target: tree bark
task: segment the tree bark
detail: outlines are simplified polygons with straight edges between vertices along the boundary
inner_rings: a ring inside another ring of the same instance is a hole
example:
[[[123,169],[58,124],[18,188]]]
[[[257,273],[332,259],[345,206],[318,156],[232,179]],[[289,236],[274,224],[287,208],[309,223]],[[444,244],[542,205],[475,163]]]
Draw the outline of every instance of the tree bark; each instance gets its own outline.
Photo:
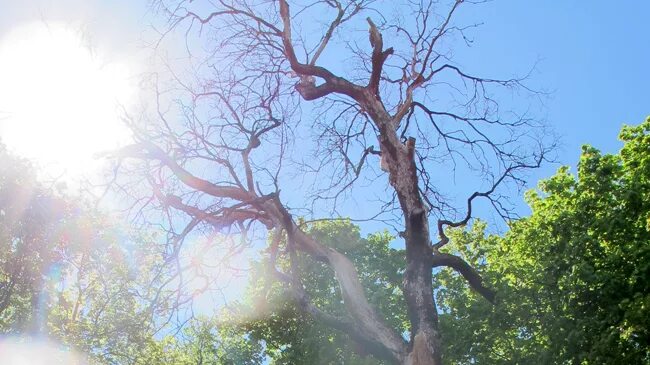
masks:
[[[437,311],[433,295],[431,258],[432,251],[427,211],[419,191],[417,170],[414,158],[415,141],[412,137],[403,144],[400,140],[395,127],[400,121],[392,119],[377,96],[366,90],[363,104],[380,131],[380,145],[382,156],[388,166],[389,182],[396,192],[404,218],[405,229],[406,265],[403,285],[411,327],[411,348],[409,354],[402,363],[412,365],[441,365],[441,347]]]

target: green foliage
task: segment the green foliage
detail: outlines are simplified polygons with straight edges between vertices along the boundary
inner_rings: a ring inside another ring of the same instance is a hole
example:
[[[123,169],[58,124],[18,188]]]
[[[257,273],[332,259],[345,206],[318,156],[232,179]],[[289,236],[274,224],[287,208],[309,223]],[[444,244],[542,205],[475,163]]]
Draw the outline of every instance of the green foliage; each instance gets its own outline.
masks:
[[[261,343],[252,339],[238,327],[224,323],[217,323],[207,318],[201,318],[191,322],[180,335],[169,335],[158,341],[151,341],[134,363],[144,365],[157,364],[193,365],[197,364],[212,365],[253,365],[262,364],[264,359]]]
[[[97,363],[132,363],[139,357],[143,347],[150,342],[155,331],[155,319],[167,313],[164,309],[167,305],[163,299],[151,301],[160,281],[157,266],[161,260],[152,252],[156,252],[154,245],[143,239],[137,242],[137,247],[123,246],[130,241],[125,237],[116,237],[120,226],[112,225],[100,230],[103,234],[94,236],[90,242],[90,247],[69,264],[68,271],[69,278],[63,290],[58,291],[56,300],[49,313],[49,336],[55,338],[60,342],[90,355]],[[168,294],[161,292],[160,297],[164,298]],[[94,228],[100,228],[96,222]]]
[[[94,361],[101,363],[131,363],[153,334],[153,311],[164,305],[163,301],[149,302],[151,293],[166,276],[157,274],[156,267],[162,262],[149,238],[126,234],[129,230],[117,224],[106,215],[96,210],[84,199],[67,196],[62,185],[49,188],[38,182],[35,172],[27,162],[10,154],[0,144],[0,334],[31,337],[44,336],[89,355]]]
[[[251,337],[265,341],[266,351],[273,364],[375,364],[379,361],[368,355],[361,345],[355,342],[347,335],[315,320],[298,309],[288,293],[282,286],[276,283],[269,290],[268,283],[265,279],[267,262],[257,265],[257,280],[251,289],[250,297],[258,302],[254,306],[257,315],[242,326],[250,331]],[[359,228],[348,221],[316,223],[310,226],[309,233],[321,242],[334,248],[348,256],[356,266],[370,302],[375,306],[390,325],[403,332],[407,327],[406,308],[401,290],[401,269],[404,261],[403,252],[389,247],[392,237],[386,233],[373,234],[364,239],[360,235]],[[324,311],[341,317],[345,316],[341,295],[333,273],[329,267],[306,256],[298,256],[298,263],[296,268],[307,291],[316,305]]]
[[[476,224],[470,232],[454,232],[454,244],[451,249],[459,252],[482,271],[489,282],[494,283],[498,291],[498,306],[491,308],[467,289],[459,278],[448,273],[437,275],[436,279],[443,288],[437,294],[444,313],[441,317],[449,364],[650,364],[650,240],[648,220],[650,216],[650,123],[650,119],[639,126],[623,128],[620,137],[626,144],[618,155],[603,155],[592,147],[584,146],[576,177],[565,168],[560,169],[556,175],[540,184],[540,190],[529,193],[527,197],[532,210],[532,216],[513,223],[505,237],[485,237],[483,224]]]
[[[45,277],[50,273],[57,273],[64,259],[66,234],[72,229],[69,223],[74,214],[74,206],[60,196],[38,184],[35,175],[30,165],[25,161],[11,155],[0,144],[0,333],[14,333],[28,331],[37,331],[39,326],[37,309],[42,288],[47,284]]]
[[[165,289],[171,278],[160,252],[156,238],[135,232],[93,208],[85,199],[66,196],[62,185],[52,189],[39,183],[29,163],[10,154],[0,144],[0,334],[25,337],[44,336],[87,356],[93,364],[233,364],[253,365],[262,363],[262,347],[238,328],[224,324],[219,326],[206,319],[194,321],[178,336],[167,336],[158,341],[154,336],[161,327],[155,323],[168,316],[174,305],[172,289]]]

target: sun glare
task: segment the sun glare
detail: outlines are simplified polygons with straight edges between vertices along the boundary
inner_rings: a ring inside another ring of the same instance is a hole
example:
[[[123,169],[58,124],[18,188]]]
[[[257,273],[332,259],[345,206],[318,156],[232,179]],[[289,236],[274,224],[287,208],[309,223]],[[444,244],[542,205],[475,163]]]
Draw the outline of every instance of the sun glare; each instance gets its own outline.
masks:
[[[16,338],[0,338],[0,363],[8,365],[38,365],[55,364],[80,365],[89,363],[83,357],[73,351],[64,348],[52,342],[26,339]]]
[[[33,23],[16,28],[0,40],[0,140],[18,154],[33,160],[49,174],[65,174],[75,176],[92,173],[99,165],[94,157],[96,153],[112,149],[128,140],[127,130],[121,123],[119,117],[120,106],[128,105],[135,92],[128,75],[130,71],[125,63],[105,62],[98,50],[85,42],[81,33],[61,24]]]

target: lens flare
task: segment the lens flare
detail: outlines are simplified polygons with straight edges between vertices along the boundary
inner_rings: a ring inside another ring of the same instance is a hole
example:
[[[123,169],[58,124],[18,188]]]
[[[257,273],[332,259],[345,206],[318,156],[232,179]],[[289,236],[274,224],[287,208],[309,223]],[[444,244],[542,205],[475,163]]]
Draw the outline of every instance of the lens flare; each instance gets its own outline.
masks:
[[[89,364],[88,360],[83,356],[71,350],[65,348],[53,342],[45,340],[37,340],[26,338],[6,338],[0,340],[0,362],[4,365],[84,365]]]

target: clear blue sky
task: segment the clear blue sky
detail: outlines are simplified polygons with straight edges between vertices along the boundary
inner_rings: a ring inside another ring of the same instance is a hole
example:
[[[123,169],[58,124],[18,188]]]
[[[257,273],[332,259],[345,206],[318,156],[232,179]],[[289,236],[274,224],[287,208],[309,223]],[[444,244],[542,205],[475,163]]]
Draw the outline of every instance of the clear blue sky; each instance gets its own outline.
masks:
[[[582,144],[589,143],[607,152],[616,152],[620,146],[615,137],[623,123],[637,124],[650,114],[650,92],[646,89],[650,82],[650,31],[647,24],[647,17],[650,12],[650,1],[636,0],[613,1],[595,0],[591,1],[497,0],[485,4],[464,6],[459,14],[459,23],[484,23],[473,32],[474,44],[470,49],[456,48],[455,61],[476,74],[497,77],[507,77],[524,73],[539,60],[538,66],[530,81],[530,85],[552,91],[541,114],[560,137],[561,148],[558,152],[558,163],[574,166]],[[107,0],[38,0],[16,1],[0,0],[3,10],[0,14],[0,36],[25,22],[42,20],[78,23],[90,32],[93,41],[117,50],[123,55],[137,51],[152,15],[146,5],[147,1]],[[559,165],[548,165],[530,177],[533,184],[540,178],[550,176]]]
[[[539,60],[538,66],[530,81],[530,85],[552,91],[540,116],[545,119],[560,138],[561,147],[557,155],[558,164],[550,164],[530,176],[531,187],[541,178],[550,176],[561,164],[575,166],[581,145],[589,143],[606,152],[616,152],[620,146],[615,137],[623,123],[637,124],[650,114],[650,94],[645,86],[650,84],[650,73],[647,66],[650,59],[650,32],[647,25],[647,16],[650,12],[650,1],[628,0],[615,2],[600,0],[589,1],[497,0],[485,4],[464,6],[459,14],[459,23],[484,23],[472,33],[475,42],[470,49],[456,48],[454,60],[471,72],[482,76],[507,77],[524,74]],[[143,53],[138,50],[152,16],[145,1],[113,0],[36,0],[18,1],[0,0],[3,10],[0,14],[0,36],[25,22],[45,20],[77,23],[87,30],[98,47],[110,47],[122,57],[131,57],[130,53]],[[519,200],[521,207],[525,212],[523,201]]]
[[[463,17],[483,24],[474,34],[474,46],[466,52],[456,54],[462,64],[485,75],[508,76],[524,73],[539,60],[537,67],[530,80],[533,87],[541,87],[552,92],[541,115],[559,137],[560,146],[557,152],[557,164],[548,164],[529,176],[529,187],[534,187],[538,180],[552,175],[560,165],[569,165],[574,172],[582,144],[590,144],[607,153],[615,153],[622,147],[616,136],[623,124],[638,124],[650,115],[650,34],[647,17],[650,12],[650,1],[530,1],[502,0],[474,7],[466,7]],[[518,210],[525,215],[529,210],[520,198],[513,200],[520,205]]]
[[[606,152],[615,152],[621,147],[616,138],[622,124],[637,124],[650,115],[650,31],[648,27],[649,1],[529,1],[501,0],[467,10],[462,16],[485,23],[475,33],[475,41],[471,51],[462,55],[464,64],[485,74],[509,75],[524,72],[539,59],[537,70],[530,82],[535,86],[541,86],[553,92],[546,104],[546,120],[561,138],[562,148],[557,155],[560,163],[574,166],[582,144],[590,144]],[[546,176],[553,173],[557,166],[546,166],[537,176]]]

